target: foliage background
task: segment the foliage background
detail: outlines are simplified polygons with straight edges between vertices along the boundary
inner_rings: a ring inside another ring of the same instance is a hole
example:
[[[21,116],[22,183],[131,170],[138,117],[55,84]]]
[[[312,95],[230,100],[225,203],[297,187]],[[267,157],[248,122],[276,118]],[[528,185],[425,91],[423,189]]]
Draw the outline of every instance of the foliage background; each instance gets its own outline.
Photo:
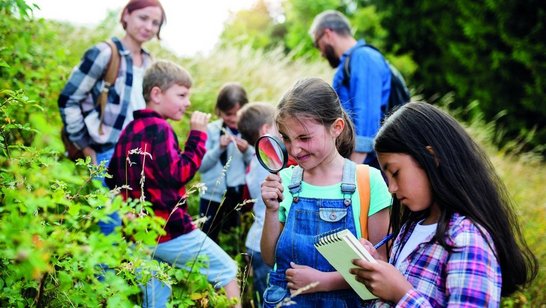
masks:
[[[386,1],[376,6],[374,1],[290,0],[283,2],[283,12],[272,11],[267,2],[260,1],[254,9],[237,13],[227,25],[220,45],[212,54],[180,59],[153,41],[146,46],[158,58],[170,59],[186,67],[194,77],[192,109],[211,112],[218,90],[224,82],[237,80],[247,88],[251,101],[275,102],[299,78],[315,75],[329,81],[333,72],[313,48],[306,30],[314,15],[326,8],[337,8],[347,13],[357,27],[357,33],[385,51],[388,57],[409,78],[415,98],[423,97],[446,108],[465,123],[473,136],[486,147],[494,164],[515,199],[526,238],[542,265],[546,260],[546,244],[543,239],[546,229],[546,192],[543,187],[546,177],[542,153],[539,124],[544,122],[543,84],[544,41],[537,42],[537,34],[543,33],[543,9],[537,4],[532,13],[523,9],[498,12],[511,1],[484,2],[484,8],[462,0],[451,3],[420,1],[406,2]],[[71,70],[91,42],[98,42],[120,32],[116,13],[112,12],[97,28],[89,29],[32,18],[32,8],[23,0],[0,0],[0,164],[0,306],[131,306],[140,302],[138,284],[155,270],[166,273],[161,278],[173,284],[175,294],[173,304],[182,306],[219,307],[227,305],[225,297],[206,282],[201,275],[171,268],[148,260],[149,246],[161,228],[161,222],[149,214],[132,223],[122,234],[106,237],[96,231],[96,222],[105,217],[108,210],[116,209],[123,213],[147,211],[148,204],[139,202],[125,204],[90,179],[105,170],[82,163],[75,165],[63,157],[59,131],[61,126],[56,100]],[[253,218],[246,213],[242,229],[222,241],[241,265],[241,282],[245,291],[245,305],[251,305],[251,280],[245,268],[243,238]],[[504,307],[521,306],[534,307],[546,304],[546,270],[542,266],[539,277],[526,289],[503,302]],[[97,264],[107,264],[113,271],[105,273],[106,284],[97,280]],[[506,87],[490,88],[490,84],[509,81],[526,91],[508,91]],[[188,119],[172,123],[183,143]],[[197,194],[193,193],[189,201],[191,215],[197,215]],[[517,125],[516,134],[511,136],[505,120],[512,116],[518,118],[507,123]],[[537,110],[538,118],[519,117],[533,108]],[[502,100],[488,101],[486,96],[501,90],[508,92],[494,96]],[[470,8],[479,13],[476,19],[470,14]],[[136,239],[130,246],[125,237]],[[498,23],[509,20],[517,25]]]

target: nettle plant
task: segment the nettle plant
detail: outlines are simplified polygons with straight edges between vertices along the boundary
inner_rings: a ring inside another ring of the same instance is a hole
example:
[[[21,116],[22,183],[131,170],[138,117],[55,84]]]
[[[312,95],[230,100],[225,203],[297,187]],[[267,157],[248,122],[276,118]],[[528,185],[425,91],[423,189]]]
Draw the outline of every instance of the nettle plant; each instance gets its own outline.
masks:
[[[23,107],[40,108],[20,91],[2,90],[0,94],[0,270],[0,306],[20,307],[39,306],[63,307],[68,306],[132,306],[141,302],[141,286],[154,273],[162,280],[173,286],[172,304],[184,306],[228,306],[229,302],[222,292],[217,292],[198,271],[206,263],[199,259],[191,263],[192,272],[173,268],[166,264],[152,260],[151,256],[158,235],[163,233],[164,220],[154,216],[149,203],[144,200],[134,200],[126,202],[105,188],[94,178],[105,175],[105,166],[93,166],[90,162],[81,160],[74,164],[57,151],[46,147],[37,148],[30,145],[33,138],[43,138],[40,127],[32,128],[27,124],[17,123],[12,115]],[[105,236],[98,230],[97,222],[108,217],[112,211],[118,211],[122,217],[136,215],[140,216],[121,227],[121,231]]]

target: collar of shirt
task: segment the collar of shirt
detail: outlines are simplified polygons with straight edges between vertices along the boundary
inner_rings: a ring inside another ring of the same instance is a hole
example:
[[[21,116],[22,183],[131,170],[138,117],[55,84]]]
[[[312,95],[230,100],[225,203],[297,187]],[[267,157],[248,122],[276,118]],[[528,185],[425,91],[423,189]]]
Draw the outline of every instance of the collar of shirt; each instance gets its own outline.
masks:
[[[160,114],[153,110],[149,109],[146,108],[146,109],[137,110],[133,112],[133,115],[134,119],[151,118],[159,118],[163,119],[163,118]]]

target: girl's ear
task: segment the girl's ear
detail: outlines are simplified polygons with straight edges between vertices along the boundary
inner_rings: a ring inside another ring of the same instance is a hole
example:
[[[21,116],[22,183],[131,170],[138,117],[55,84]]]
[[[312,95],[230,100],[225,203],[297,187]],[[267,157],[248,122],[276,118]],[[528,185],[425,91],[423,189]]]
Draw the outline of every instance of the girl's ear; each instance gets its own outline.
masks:
[[[150,92],[150,99],[152,104],[159,104],[161,101],[162,92],[160,88],[156,86],[152,88]]]
[[[439,167],[440,163],[439,159],[436,155],[433,148],[431,147],[433,146],[427,146],[425,147],[428,152],[432,155],[435,161],[436,167]]]
[[[336,138],[341,135],[345,127],[345,121],[341,118],[337,118],[333,123],[331,127],[332,132],[333,134]]]

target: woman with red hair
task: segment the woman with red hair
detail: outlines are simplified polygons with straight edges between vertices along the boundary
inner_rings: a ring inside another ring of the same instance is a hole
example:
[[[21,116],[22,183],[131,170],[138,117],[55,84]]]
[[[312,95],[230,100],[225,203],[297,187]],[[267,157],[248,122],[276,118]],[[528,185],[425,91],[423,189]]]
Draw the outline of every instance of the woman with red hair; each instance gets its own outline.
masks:
[[[145,103],[142,94],[142,79],[145,69],[152,64],[151,55],[141,47],[156,36],[159,40],[160,30],[165,21],[165,11],[158,0],[130,0],[123,9],[120,18],[125,34],[122,38],[112,37],[111,40],[116,48],[112,48],[107,42],[101,42],[88,49],[83,56],[79,64],[75,67],[59,97],[58,102],[63,123],[69,140],[96,164],[110,159],[115,145],[123,128],[133,119],[132,112],[145,107]],[[119,67],[114,84],[110,86],[106,85],[104,81],[106,71],[111,59],[119,59]],[[97,103],[98,97],[103,90],[108,92],[106,104],[103,110]]]
[[[66,134],[71,142],[96,164],[104,162],[107,167],[122,129],[133,119],[133,111],[145,108],[145,103],[142,93],[142,79],[146,68],[152,64],[152,56],[142,48],[143,44],[155,37],[159,38],[161,28],[165,21],[165,11],[158,0],[130,0],[123,9],[119,19],[126,33],[122,38],[112,37],[110,42],[101,42],[88,49],[84,54],[80,62],[73,70],[58,100],[60,112]],[[110,86],[103,81],[110,61],[119,59],[119,66],[114,83]],[[102,232],[106,234],[113,232],[115,227],[120,224],[120,219],[117,213],[113,213],[109,222],[98,223]],[[103,91],[107,91],[107,98],[103,109],[98,102],[99,96]]]

